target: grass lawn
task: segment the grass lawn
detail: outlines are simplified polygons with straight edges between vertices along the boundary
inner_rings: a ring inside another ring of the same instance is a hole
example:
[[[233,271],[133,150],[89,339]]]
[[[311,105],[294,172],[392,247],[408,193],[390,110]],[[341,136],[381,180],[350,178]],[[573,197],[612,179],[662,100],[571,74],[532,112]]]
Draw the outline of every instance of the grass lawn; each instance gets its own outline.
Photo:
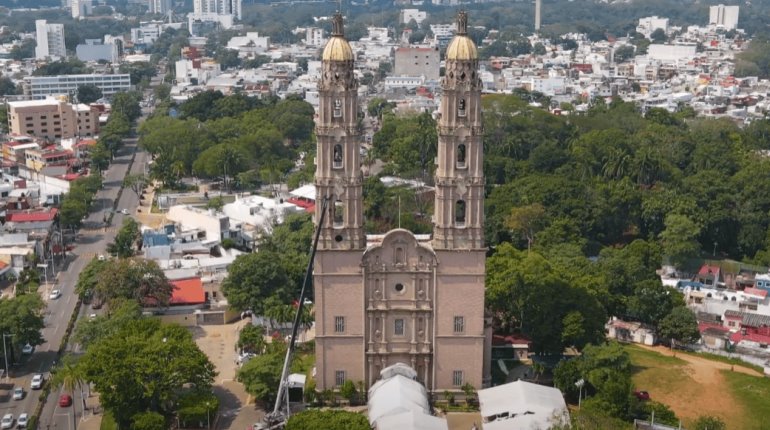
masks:
[[[744,405],[745,409],[752,412],[749,414],[745,414],[742,426],[745,430],[756,430],[769,428],[770,424],[767,420],[770,415],[770,379],[766,378],[752,376],[741,373],[722,370],[721,372],[728,384],[730,390],[738,402]]]
[[[626,345],[624,348],[630,356],[633,368],[632,371],[632,379],[636,387],[642,390],[653,391],[653,398],[656,392],[673,393],[681,390],[681,386],[685,384],[691,384],[692,380],[686,370],[687,362],[677,357],[665,356],[653,351],[646,350],[634,345]]]
[[[734,357],[727,357],[720,355],[709,353],[697,353],[685,351],[680,351],[677,353],[682,353],[695,356],[706,358],[710,360],[715,361],[731,364],[743,366],[754,370],[760,373],[764,373],[764,367],[756,365]]]

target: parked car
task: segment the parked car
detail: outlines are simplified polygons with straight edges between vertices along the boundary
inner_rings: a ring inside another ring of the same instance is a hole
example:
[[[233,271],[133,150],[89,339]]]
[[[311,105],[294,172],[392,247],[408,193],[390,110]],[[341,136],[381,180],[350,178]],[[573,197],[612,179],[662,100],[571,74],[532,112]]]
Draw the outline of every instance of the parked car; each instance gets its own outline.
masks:
[[[57,289],[55,289],[51,291],[49,295],[49,299],[54,300],[59,298],[60,296],[61,298],[61,291]]]
[[[22,349],[22,354],[27,355],[32,354],[34,350],[34,347],[28,343]]]
[[[72,397],[68,394],[65,393],[60,396],[58,404],[61,407],[68,407],[72,405]]]
[[[650,396],[648,392],[646,391],[640,390],[636,390],[634,391],[634,395],[638,400],[645,401],[650,400]]]
[[[44,379],[42,374],[35,374],[32,379],[31,384],[31,389],[35,390],[43,388],[42,387]]]
[[[13,399],[16,400],[22,400],[24,397],[24,391],[22,387],[16,387],[13,391]]]
[[[17,420],[17,427],[20,428],[26,428],[28,424],[28,415],[27,413],[23,413],[21,414],[20,414]]]
[[[3,429],[11,429],[13,425],[14,419],[12,414],[9,413],[4,415],[0,421],[0,428]]]
[[[129,213],[129,211],[128,210],[124,208],[124,209],[121,210],[121,213],[125,215],[128,215]]]

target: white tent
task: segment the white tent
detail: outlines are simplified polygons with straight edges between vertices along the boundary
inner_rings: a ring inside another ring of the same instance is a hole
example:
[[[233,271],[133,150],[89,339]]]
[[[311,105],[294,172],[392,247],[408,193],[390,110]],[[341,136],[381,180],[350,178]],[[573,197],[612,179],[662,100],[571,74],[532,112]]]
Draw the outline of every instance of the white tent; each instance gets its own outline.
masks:
[[[543,428],[549,428],[560,422],[568,422],[569,417],[565,401],[559,389],[539,385],[519,380],[514,382],[478,391],[480,410],[483,420],[483,430],[505,430]]]
[[[368,413],[370,425],[377,430],[447,430],[447,422],[441,418],[432,417],[426,389],[416,379],[417,374],[411,367],[402,363],[397,363],[384,369],[380,372],[381,378],[369,390]]]
[[[440,418],[415,411],[410,411],[392,415],[387,415],[379,419],[376,424],[377,430],[448,430],[447,421]]]

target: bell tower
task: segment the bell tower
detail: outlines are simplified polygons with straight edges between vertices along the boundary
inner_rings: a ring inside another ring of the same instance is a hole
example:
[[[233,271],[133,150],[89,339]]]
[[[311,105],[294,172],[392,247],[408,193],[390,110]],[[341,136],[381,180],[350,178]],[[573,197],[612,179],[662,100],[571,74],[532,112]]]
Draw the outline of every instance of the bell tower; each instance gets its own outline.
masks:
[[[438,134],[437,168],[435,175],[435,207],[433,241],[433,249],[455,249],[476,250],[484,248],[483,231],[484,190],[481,101],[482,84],[478,74],[478,53],[475,44],[467,35],[467,14],[462,10],[458,15],[456,35],[447,48],[445,75],[442,79],[443,96],[441,100]]]
[[[363,231],[362,178],[360,167],[360,137],[357,130],[358,103],[357,98],[358,83],[354,74],[354,55],[350,45],[344,37],[342,14],[334,14],[332,34],[322,54],[322,74],[319,86],[319,108],[316,128],[317,146],[315,183],[317,201],[315,219],[320,220],[323,199],[328,197],[327,216],[321,228],[318,250],[342,250],[365,249],[365,235]]]

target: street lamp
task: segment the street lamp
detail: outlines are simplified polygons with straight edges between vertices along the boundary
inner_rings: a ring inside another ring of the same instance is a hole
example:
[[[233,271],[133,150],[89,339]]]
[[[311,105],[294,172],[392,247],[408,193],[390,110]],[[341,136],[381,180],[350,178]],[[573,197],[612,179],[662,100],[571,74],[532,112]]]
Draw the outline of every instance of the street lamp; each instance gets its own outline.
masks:
[[[7,351],[6,344],[6,338],[9,337],[13,338],[13,334],[3,334],[3,346],[5,365],[5,372],[6,382],[8,382],[9,378],[9,368]]]
[[[206,402],[207,420],[207,429],[211,430],[210,429],[210,403],[208,402]]]
[[[46,286],[48,285],[47,272],[48,263],[44,263],[42,264],[37,264],[35,267],[44,269],[44,275]]]
[[[581,406],[582,398],[582,389],[585,383],[585,380],[582,378],[576,382],[575,385],[576,386],[579,388],[579,399],[578,408],[582,407]]]

